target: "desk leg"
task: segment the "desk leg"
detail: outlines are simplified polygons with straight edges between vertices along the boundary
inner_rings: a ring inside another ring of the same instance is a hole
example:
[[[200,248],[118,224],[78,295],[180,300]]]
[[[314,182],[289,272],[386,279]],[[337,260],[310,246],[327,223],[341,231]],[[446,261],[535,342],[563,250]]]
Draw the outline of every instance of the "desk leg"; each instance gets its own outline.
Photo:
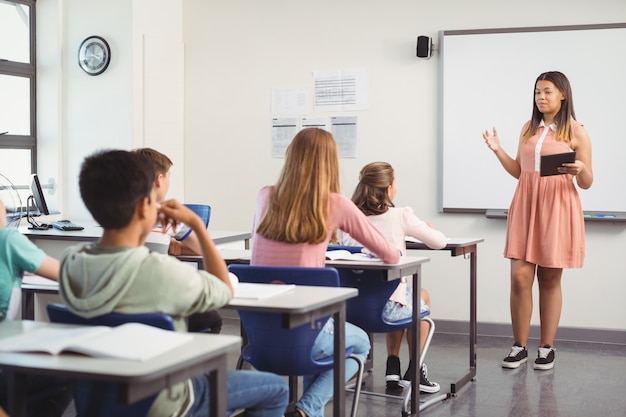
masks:
[[[469,332],[469,370],[462,378],[451,384],[450,391],[451,395],[455,395],[457,391],[461,389],[464,385],[476,377],[476,358],[477,336],[477,255],[475,246],[470,253],[470,309]]]
[[[27,417],[26,406],[26,375],[6,371],[8,387],[8,407],[7,412],[10,417]]]
[[[412,302],[413,307],[412,332],[411,339],[413,347],[412,358],[414,365],[411,377],[411,390],[410,399],[411,405],[410,416],[419,416],[419,401],[420,397],[419,382],[420,361],[421,353],[420,339],[421,309],[421,281],[420,277],[421,273],[421,264],[413,275],[413,293]]]
[[[221,417],[226,415],[227,409],[227,379],[226,358],[225,354],[222,360],[218,360],[216,366],[209,374],[210,397],[211,399],[210,403],[209,416],[214,417]]]
[[[22,316],[22,320],[34,320],[34,294],[32,291],[22,290],[21,311]]]
[[[333,314],[334,320],[334,386],[333,417],[343,417],[345,413],[345,333],[346,311],[345,303],[341,303],[339,310]]]

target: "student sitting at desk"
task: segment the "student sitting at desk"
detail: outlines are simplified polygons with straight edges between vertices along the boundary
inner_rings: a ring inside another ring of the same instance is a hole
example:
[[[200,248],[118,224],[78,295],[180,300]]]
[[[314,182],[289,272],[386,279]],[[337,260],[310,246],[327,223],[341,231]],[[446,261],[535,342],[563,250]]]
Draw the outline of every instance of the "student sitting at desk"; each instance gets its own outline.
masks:
[[[331,133],[317,128],[305,128],[298,133],[287,148],[284,166],[276,185],[262,188],[257,199],[251,260],[252,265],[320,267],[325,265],[326,248],[336,229],[345,230],[357,238],[384,262],[396,264],[399,260],[399,251],[387,242],[350,200],[340,194],[339,185],[339,167],[337,146]],[[321,417],[324,413],[324,407],[333,394],[333,371],[329,370],[317,375],[304,376],[303,396],[296,404],[296,410],[286,415],[292,417]],[[353,347],[353,353],[365,360],[370,348],[369,338],[365,332],[356,326],[345,323],[346,348]],[[311,353],[318,359],[333,355],[333,322],[331,317],[317,338]],[[357,364],[352,360],[346,360],[346,378],[350,378],[357,372]]]
[[[162,312],[171,315],[178,331],[186,331],[185,316],[221,307],[231,300],[232,288],[227,268],[200,218],[188,208],[174,200],[158,203],[155,182],[155,174],[151,164],[142,156],[128,151],[115,150],[98,152],[86,158],[82,165],[79,178],[80,195],[93,218],[105,229],[99,242],[82,244],[66,249],[62,255],[59,281],[61,298],[74,313],[87,318],[114,312],[130,314],[137,313]],[[288,386],[281,376],[269,373],[254,371],[229,371],[227,378],[227,409],[246,409],[247,416],[282,417],[288,400]],[[150,251],[143,243],[156,223],[158,217],[164,227],[180,222],[188,224],[198,236],[206,270],[199,270],[172,257]],[[150,416],[205,416],[210,397],[208,375],[200,375],[160,392],[150,411]]]
[[[406,235],[420,240],[433,249],[441,249],[447,244],[445,235],[417,217],[410,207],[395,207],[393,201],[397,192],[394,168],[387,162],[374,162],[364,166],[360,171],[358,184],[351,199],[355,204],[387,239],[404,254],[406,253]],[[404,330],[385,333],[388,354],[386,372],[386,389],[391,392],[401,391],[404,387],[410,385],[410,370],[415,365],[412,357],[409,366],[402,380],[400,380],[401,369],[399,355]],[[402,278],[400,283],[383,310],[383,317],[391,322],[413,316],[412,299],[412,287],[406,285],[406,278]],[[424,363],[420,370],[420,392],[435,393],[440,390],[439,384],[429,380],[426,366]],[[421,312],[430,311],[430,298],[428,292],[421,288]],[[420,347],[423,348],[428,331],[428,324],[422,321]],[[345,245],[362,245],[344,233],[341,237],[341,243]],[[407,341],[411,353],[410,338],[410,328],[407,332]]]
[[[0,320],[16,319],[17,309],[21,295],[20,288],[21,278],[24,271],[33,272],[50,279],[57,281],[59,269],[59,264],[57,260],[47,255],[15,228],[7,228],[6,208],[0,200]],[[37,393],[55,387],[54,394],[37,401],[29,400],[27,410],[29,416],[61,416],[71,400],[71,394],[62,381],[55,378],[28,376],[27,381],[27,392],[29,397],[36,397]],[[0,407],[7,405],[7,383],[5,374],[0,369]]]
[[[170,187],[170,176],[173,163],[169,157],[162,153],[152,148],[139,148],[132,151],[148,159],[154,168],[155,174],[155,185],[158,202],[164,201]],[[221,330],[223,321],[221,316],[217,310],[212,310],[203,312],[190,315],[187,319],[188,332],[201,332],[218,334]],[[173,256],[184,254],[201,255],[201,250],[198,238],[196,234],[192,232],[184,240],[180,241],[173,238],[169,239],[168,253]]]

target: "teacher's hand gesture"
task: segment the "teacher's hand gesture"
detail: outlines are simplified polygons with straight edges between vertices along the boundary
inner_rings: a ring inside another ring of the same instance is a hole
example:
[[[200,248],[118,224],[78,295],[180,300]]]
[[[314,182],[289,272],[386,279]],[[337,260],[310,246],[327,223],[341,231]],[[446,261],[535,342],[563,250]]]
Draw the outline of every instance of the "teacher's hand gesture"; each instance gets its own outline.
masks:
[[[499,139],[496,128],[494,126],[492,133],[491,132],[490,134],[488,130],[485,130],[485,131],[482,135],[489,149],[493,151],[493,152],[497,152],[500,148],[500,144]]]

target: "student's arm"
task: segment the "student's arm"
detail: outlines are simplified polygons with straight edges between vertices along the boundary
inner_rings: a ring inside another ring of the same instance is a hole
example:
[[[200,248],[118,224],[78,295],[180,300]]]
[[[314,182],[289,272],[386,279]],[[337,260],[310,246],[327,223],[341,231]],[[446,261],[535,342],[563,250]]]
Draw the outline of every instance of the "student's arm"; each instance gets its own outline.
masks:
[[[420,240],[430,248],[433,249],[441,249],[445,247],[447,243],[447,240],[444,234],[440,231],[436,229],[431,225],[418,218],[410,207],[404,207],[402,213],[402,219],[405,235],[413,237]]]
[[[487,129],[482,135],[489,149],[492,150],[506,171],[512,176],[518,180],[521,172],[521,167],[519,163],[519,146],[517,155],[515,159],[511,158],[500,145],[500,143],[496,128],[494,127],[491,134]],[[520,135],[519,144],[521,144],[522,134],[521,132]],[[522,132],[525,130],[527,124],[522,128]]]
[[[175,200],[169,200],[161,203],[160,212],[165,215],[165,222],[173,221],[186,223],[197,237],[200,248],[200,253],[203,257],[205,270],[215,276],[226,284],[229,288],[232,295],[233,289],[229,276],[227,267],[219,252],[211,238],[210,238],[203,221],[191,210],[182,204]]]
[[[58,260],[47,255],[46,255],[43,261],[37,270],[34,271],[36,274],[50,279],[56,281],[58,280],[59,270],[59,264]]]
[[[184,240],[180,241],[173,238],[170,241],[170,245],[167,253],[173,256],[184,255],[201,255],[201,249],[199,241],[196,234],[192,232]]]
[[[336,195],[335,208],[338,221],[337,227],[346,232],[385,263],[397,263],[400,259],[400,251],[387,241],[377,228],[371,224],[367,218],[356,206],[353,202],[344,196]]]
[[[7,226],[6,209],[3,202],[0,199],[0,229],[5,227]]]

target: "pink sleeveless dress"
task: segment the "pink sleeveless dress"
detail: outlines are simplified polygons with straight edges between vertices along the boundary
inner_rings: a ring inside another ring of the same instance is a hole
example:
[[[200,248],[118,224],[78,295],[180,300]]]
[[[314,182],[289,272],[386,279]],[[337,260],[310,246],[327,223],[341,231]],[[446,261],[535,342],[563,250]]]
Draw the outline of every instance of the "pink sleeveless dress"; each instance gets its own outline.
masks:
[[[542,125],[531,139],[521,147],[520,154],[521,174],[509,209],[508,216],[504,257],[512,259],[521,259],[540,266],[555,268],[579,268],[583,266],[585,251],[585,235],[583,211],[578,193],[573,181],[573,176],[568,174],[540,177],[538,156],[571,151],[569,142],[555,140],[553,128]],[[572,130],[582,126],[579,122],[572,121]]]

